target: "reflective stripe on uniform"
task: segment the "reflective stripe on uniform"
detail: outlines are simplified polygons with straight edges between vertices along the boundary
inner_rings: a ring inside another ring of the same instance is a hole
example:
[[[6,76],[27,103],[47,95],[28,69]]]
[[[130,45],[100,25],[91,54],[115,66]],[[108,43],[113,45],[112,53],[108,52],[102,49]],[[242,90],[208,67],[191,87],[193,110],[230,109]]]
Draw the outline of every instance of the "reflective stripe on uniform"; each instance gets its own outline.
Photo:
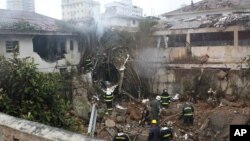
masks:
[[[113,98],[113,96],[106,96],[106,98]]]
[[[184,110],[192,110],[192,108],[190,107],[185,107]]]
[[[193,116],[193,111],[192,107],[188,106],[189,107],[186,107],[183,109],[184,111],[183,110],[184,114],[183,112],[184,116]]]
[[[167,134],[162,137],[167,138],[171,136],[171,134]]]
[[[111,99],[105,99],[105,102],[111,102],[113,100]]]
[[[184,114],[184,116],[192,116],[194,114],[190,113],[186,113],[188,114]]]
[[[161,98],[165,99],[170,98],[170,96],[162,96]]]
[[[114,137],[117,139],[125,140],[125,137]]]

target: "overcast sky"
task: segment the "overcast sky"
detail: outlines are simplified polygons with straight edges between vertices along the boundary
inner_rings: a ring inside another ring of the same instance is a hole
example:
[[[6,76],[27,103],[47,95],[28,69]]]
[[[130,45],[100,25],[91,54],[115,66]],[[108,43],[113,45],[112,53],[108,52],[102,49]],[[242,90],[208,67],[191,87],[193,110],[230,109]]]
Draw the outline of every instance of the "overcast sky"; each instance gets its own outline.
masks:
[[[143,8],[143,11],[144,15],[157,15],[174,10],[181,7],[182,4],[190,4],[191,2],[191,0],[133,0],[133,4],[142,8]],[[35,6],[36,12],[51,17],[59,19],[61,19],[61,0],[35,0]],[[6,7],[5,0],[0,0],[0,9],[5,9]],[[116,1],[114,0],[97,0],[103,5],[106,3],[113,1]],[[192,0],[195,2],[201,1],[199,0]],[[101,11],[104,11],[104,9],[102,5]]]

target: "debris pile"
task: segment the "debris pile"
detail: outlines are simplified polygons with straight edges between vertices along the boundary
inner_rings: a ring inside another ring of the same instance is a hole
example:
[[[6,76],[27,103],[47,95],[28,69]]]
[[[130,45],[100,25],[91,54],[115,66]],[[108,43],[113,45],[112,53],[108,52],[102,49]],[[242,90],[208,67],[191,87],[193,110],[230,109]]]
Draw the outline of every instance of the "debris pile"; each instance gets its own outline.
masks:
[[[205,17],[197,17],[179,20],[171,21],[162,21],[157,25],[156,25],[151,29],[154,30],[175,29],[180,29],[197,28],[222,27],[234,26],[236,25],[243,26],[249,28],[250,26],[250,14],[233,14],[231,15],[226,16],[218,15],[212,15]]]
[[[229,105],[224,99],[221,104],[216,107],[213,107],[204,101],[200,101],[196,104],[193,105],[195,109],[194,122],[194,126],[188,126],[184,125],[181,117],[181,113],[184,103],[177,99],[171,103],[168,109],[162,110],[160,116],[160,121],[159,125],[162,126],[164,123],[171,122],[174,132],[174,140],[177,141],[183,140],[184,141],[211,140],[225,140],[229,139],[229,125],[234,124],[249,124],[250,116],[250,108],[243,104],[236,104],[242,102],[232,102],[231,101]],[[131,140],[138,141],[146,141],[148,136],[150,125],[140,126],[139,123],[140,118],[140,114],[143,108],[143,103],[127,102],[123,101],[116,105],[116,107],[112,115],[108,116],[104,116],[103,121],[105,123],[99,123],[97,129],[97,137],[102,139],[111,140],[116,133],[116,127],[122,127],[125,133],[129,135]]]
[[[187,6],[183,8],[182,7],[182,11],[186,12],[193,11],[202,11],[206,10],[221,9],[232,8],[230,7],[236,6],[240,4],[240,1],[238,0],[203,0],[203,1],[193,4],[189,6]]]

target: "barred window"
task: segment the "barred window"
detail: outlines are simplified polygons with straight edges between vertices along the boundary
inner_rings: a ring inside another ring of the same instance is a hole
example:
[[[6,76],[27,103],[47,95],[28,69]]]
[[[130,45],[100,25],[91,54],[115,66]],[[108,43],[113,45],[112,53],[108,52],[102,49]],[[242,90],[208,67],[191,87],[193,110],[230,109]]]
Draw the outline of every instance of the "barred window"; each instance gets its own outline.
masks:
[[[73,40],[70,40],[70,50],[73,51],[74,49],[74,44]]]
[[[19,42],[17,41],[6,41],[6,51],[7,53],[11,53],[15,50],[14,49],[19,47]]]

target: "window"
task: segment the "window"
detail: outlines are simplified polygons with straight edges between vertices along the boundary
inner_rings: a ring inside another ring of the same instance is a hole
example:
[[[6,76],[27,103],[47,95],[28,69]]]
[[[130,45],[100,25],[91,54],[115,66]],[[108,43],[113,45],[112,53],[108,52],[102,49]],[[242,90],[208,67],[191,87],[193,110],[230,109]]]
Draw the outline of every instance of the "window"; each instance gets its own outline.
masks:
[[[17,41],[6,41],[6,52],[8,53],[12,53],[16,47],[18,49],[19,45],[19,42]],[[18,50],[17,50],[17,51],[18,51]]]
[[[137,24],[136,23],[134,19],[133,21],[133,25]]]
[[[74,49],[74,45],[73,40],[70,40],[70,50],[73,51]]]

